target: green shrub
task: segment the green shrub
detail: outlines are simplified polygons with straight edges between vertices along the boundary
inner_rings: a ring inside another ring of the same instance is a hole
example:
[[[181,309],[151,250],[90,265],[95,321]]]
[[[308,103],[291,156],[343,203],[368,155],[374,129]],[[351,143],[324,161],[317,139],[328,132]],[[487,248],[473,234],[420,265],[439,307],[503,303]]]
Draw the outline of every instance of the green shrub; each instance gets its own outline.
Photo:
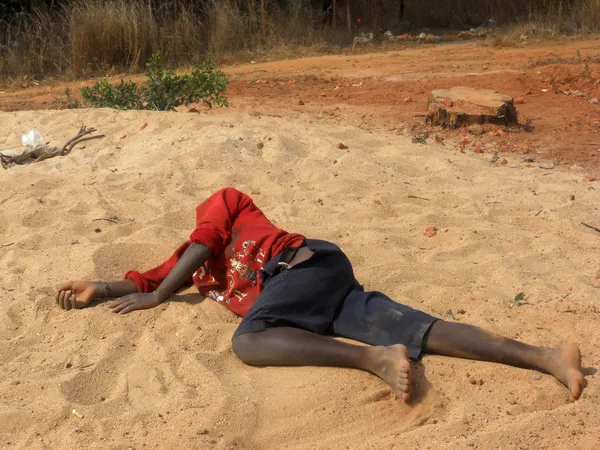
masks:
[[[179,76],[169,69],[163,69],[163,59],[159,52],[155,52],[147,64],[147,84],[142,90],[144,99],[149,109],[168,110],[183,104],[188,105],[192,103],[203,102],[212,108],[213,103],[219,106],[229,106],[226,98],[222,95],[226,91],[227,79],[224,73],[217,69],[213,63],[202,63],[190,74]]]
[[[178,75],[170,69],[163,69],[163,59],[159,52],[155,52],[147,63],[146,84],[140,88],[136,83],[123,81],[113,86],[105,79],[97,83],[91,88],[82,88],[82,96],[94,107],[107,107],[119,109],[134,109],[171,110],[178,106],[201,102],[212,108],[213,104],[220,106],[228,106],[227,98],[224,96],[228,82],[226,75],[213,64],[205,62],[196,67],[191,74]]]
[[[85,87],[81,89],[82,97],[94,107],[105,107],[124,110],[131,109],[143,109],[143,102],[137,84],[133,82],[126,82],[121,80],[119,84],[111,85],[106,78],[89,88]]]

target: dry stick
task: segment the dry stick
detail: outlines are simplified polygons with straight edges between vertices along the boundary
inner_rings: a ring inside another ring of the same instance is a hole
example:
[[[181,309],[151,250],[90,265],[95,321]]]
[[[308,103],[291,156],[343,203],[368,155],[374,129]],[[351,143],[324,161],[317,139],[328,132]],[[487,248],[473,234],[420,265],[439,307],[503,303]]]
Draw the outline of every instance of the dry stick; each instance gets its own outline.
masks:
[[[8,247],[13,245],[14,243],[13,241],[12,243],[4,244],[0,244],[0,248]]]
[[[83,138],[77,140],[77,142],[72,143],[72,144],[65,154],[69,154],[71,152],[75,145],[77,145],[85,141],[91,140],[94,139],[99,139],[105,137],[105,135],[98,135],[94,136],[91,136]]]
[[[89,129],[84,125],[82,125],[76,136],[67,141],[61,150],[65,151],[69,145],[70,144],[80,138],[88,134],[92,133],[97,130],[94,128]]]
[[[79,144],[81,142],[92,139],[104,137],[104,135],[89,137],[85,138],[83,137],[98,130],[96,128],[92,128],[88,129],[84,124],[80,129],[76,136],[65,143],[62,149],[62,154],[69,154],[75,145]]]
[[[583,225],[598,232],[600,232],[600,228],[584,223],[585,222],[579,222]]]
[[[116,220],[108,218],[98,218],[96,219],[91,220],[94,221],[106,221],[111,222],[117,224],[119,223]]]
[[[411,195],[409,195],[408,198],[412,198],[424,200],[429,201],[430,199],[422,197]]]
[[[87,140],[94,139],[103,138],[104,135],[93,136],[89,137],[83,137],[96,131],[96,128],[87,128],[84,124],[78,132],[76,136],[67,141],[62,148],[51,146],[41,145],[43,146],[37,146],[31,150],[17,156],[11,157],[1,154],[0,155],[0,162],[4,169],[8,168],[8,164],[20,164],[28,162],[38,162],[58,156],[64,156],[69,154],[76,145]]]
[[[68,141],[61,149],[56,148],[57,151],[42,154],[33,161],[37,163],[44,160],[52,158],[59,155],[64,156],[69,155],[73,148],[78,144],[85,141],[104,137],[104,135],[85,137],[88,134],[95,132],[97,128],[92,128],[88,129],[83,125],[76,136]]]

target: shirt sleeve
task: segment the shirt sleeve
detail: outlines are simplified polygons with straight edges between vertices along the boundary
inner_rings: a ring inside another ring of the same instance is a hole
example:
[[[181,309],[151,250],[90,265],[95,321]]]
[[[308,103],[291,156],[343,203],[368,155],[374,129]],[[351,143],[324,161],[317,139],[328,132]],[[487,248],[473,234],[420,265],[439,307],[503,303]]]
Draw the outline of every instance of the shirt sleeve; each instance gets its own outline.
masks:
[[[140,293],[147,293],[155,291],[179,260],[183,254],[191,244],[191,241],[186,241],[178,247],[172,256],[167,260],[158,266],[143,273],[131,270],[126,273],[124,278],[134,281]],[[188,287],[194,283],[191,277],[186,282],[185,286]]]
[[[215,256],[221,253],[228,244],[231,237],[232,227],[234,222],[240,213],[244,210],[257,209],[250,197],[243,193],[233,188],[226,188],[217,192],[201,204],[196,209],[196,227],[190,237],[191,242],[202,244],[208,247]]]

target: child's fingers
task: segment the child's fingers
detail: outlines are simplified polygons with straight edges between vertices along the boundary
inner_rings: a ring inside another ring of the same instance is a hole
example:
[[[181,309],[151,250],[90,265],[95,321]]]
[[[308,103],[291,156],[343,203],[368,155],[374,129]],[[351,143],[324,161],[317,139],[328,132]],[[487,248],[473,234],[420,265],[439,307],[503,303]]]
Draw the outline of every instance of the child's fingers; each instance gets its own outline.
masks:
[[[60,292],[61,291],[66,290],[70,290],[72,286],[73,282],[71,281],[67,281],[69,282],[66,282],[56,286],[56,291]]]
[[[59,285],[57,285],[55,289],[56,289],[55,300],[58,305],[63,309],[65,309],[64,306],[64,294],[66,291],[70,291],[72,287],[72,281],[68,281]]]
[[[64,306],[63,300],[65,292],[66,291],[62,290],[58,292],[57,298],[58,304],[61,309],[65,309],[64,308],[63,304]]]
[[[117,313],[121,315],[138,309],[138,305],[134,302],[133,302],[126,307]]]
[[[111,308],[111,312],[115,313],[119,313],[120,311],[134,302],[134,298],[133,300],[130,296],[126,296],[118,299],[116,304],[115,302]]]
[[[68,311],[72,309],[70,301],[70,297],[72,296],[72,291],[68,290],[66,291],[62,291],[64,292],[63,301],[63,305],[64,309]]]
[[[119,306],[118,308],[113,309],[113,311],[111,312],[118,314],[123,314],[123,311],[130,306],[134,304],[134,303],[132,300],[131,302],[127,302],[120,305]]]
[[[72,293],[70,298],[71,308],[73,309],[77,309],[77,304],[76,295],[73,293]]]
[[[70,291],[65,290],[61,290],[59,293],[58,297],[58,301],[60,308],[65,309],[66,309],[65,302],[65,298]]]
[[[68,311],[74,308],[72,301],[73,297],[74,299],[74,294],[72,291],[68,291],[68,292],[65,297],[65,306],[67,311]]]

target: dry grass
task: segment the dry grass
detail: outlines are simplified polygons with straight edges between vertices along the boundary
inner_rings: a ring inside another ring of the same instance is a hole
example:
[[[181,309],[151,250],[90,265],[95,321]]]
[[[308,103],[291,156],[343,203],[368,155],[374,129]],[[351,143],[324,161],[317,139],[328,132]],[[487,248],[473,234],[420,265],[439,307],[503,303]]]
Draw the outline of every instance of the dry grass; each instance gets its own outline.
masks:
[[[141,70],[153,50],[160,50],[170,65],[192,65],[207,57],[224,62],[234,58],[243,61],[268,55],[272,58],[300,56],[322,52],[335,53],[352,42],[347,30],[343,1],[338,1],[337,28],[323,22],[320,10],[310,7],[310,1],[288,0],[285,10],[280,7],[286,2],[273,0],[231,0],[207,1],[178,0],[169,3],[152,0],[67,0],[61,8],[51,10],[41,6],[8,22],[0,22],[0,79],[27,75],[36,78],[59,76],[75,77],[114,72],[136,72]],[[398,18],[398,0],[359,0],[352,2],[352,32],[373,31],[377,35],[388,29],[395,33],[418,32],[422,27],[462,29],[479,26],[492,17],[500,23],[518,23],[531,35],[554,37],[567,33],[584,34],[600,29],[600,0],[435,0],[407,1],[404,19]],[[514,36],[504,35],[491,45],[504,46],[518,44],[517,30]],[[362,17],[362,24],[358,26],[354,20]]]
[[[417,2],[406,1],[406,15],[412,23],[418,26],[443,27],[476,27],[491,19],[503,24],[525,24],[549,31],[555,34],[570,33],[587,33],[600,29],[600,0],[442,0],[421,0]]]

